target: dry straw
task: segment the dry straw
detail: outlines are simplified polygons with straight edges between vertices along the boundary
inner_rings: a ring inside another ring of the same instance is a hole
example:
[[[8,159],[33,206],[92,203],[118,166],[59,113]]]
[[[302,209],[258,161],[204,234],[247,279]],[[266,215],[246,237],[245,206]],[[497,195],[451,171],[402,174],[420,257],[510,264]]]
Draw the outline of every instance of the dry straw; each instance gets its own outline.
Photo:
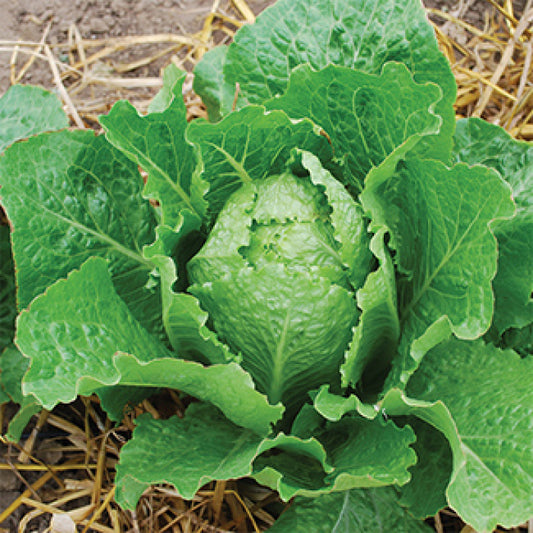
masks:
[[[267,529],[275,521],[267,506],[278,501],[275,492],[250,484],[233,481],[210,483],[190,502],[184,501],[171,487],[161,486],[146,490],[135,513],[123,512],[114,501],[113,475],[120,449],[133,430],[135,417],[146,410],[159,418],[162,404],[167,415],[172,411],[182,415],[183,406],[176,392],[167,391],[162,401],[144,402],[126,417],[119,428],[113,428],[100,411],[97,398],[91,397],[40,415],[24,447],[3,442],[5,451],[0,460],[0,472],[12,472],[26,488],[0,515],[0,523],[10,518],[19,532],[32,531],[44,516],[48,524],[53,517],[65,515],[84,532],[222,533],[226,531],[257,532]],[[37,61],[46,61],[50,68],[51,82],[56,88],[72,121],[79,127],[97,127],[96,116],[107,111],[119,95],[127,97],[143,113],[161,82],[159,77],[130,77],[138,68],[173,63],[188,70],[215,44],[229,40],[242,24],[252,22],[255,17],[245,0],[232,0],[231,6],[215,0],[199,33],[194,35],[161,34],[90,40],[84,39],[75,24],[69,29],[67,42],[54,45],[47,43],[50,25],[45,26],[40,42],[0,41],[0,51],[11,51],[10,71],[12,83],[22,82]],[[474,27],[463,19],[475,0],[461,0],[453,11],[429,9],[441,48],[451,62],[458,84],[457,116],[480,116],[503,127],[517,138],[533,139],[533,113],[532,44],[533,0],[527,2],[523,13],[514,13],[511,1],[487,0],[486,15],[482,27]],[[203,105],[193,93],[190,78],[185,85],[189,116],[205,116]],[[149,44],[150,48],[145,56],[131,62],[121,62],[121,52],[141,49]],[[436,531],[444,531],[442,523],[450,520],[450,512],[444,511],[434,519]],[[0,424],[4,427],[7,422],[4,405],[0,410]],[[59,51],[68,51],[68,62],[60,60]]]

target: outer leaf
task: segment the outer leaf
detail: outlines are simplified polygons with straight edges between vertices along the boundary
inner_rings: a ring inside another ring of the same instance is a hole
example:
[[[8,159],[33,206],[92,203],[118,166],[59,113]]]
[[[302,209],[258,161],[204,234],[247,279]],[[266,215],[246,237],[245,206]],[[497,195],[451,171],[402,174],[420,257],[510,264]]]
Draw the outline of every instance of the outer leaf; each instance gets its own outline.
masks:
[[[408,384],[407,393],[418,400],[410,400],[397,390],[390,391],[382,403],[389,415],[413,414],[441,430],[450,442],[454,458],[453,472],[447,491],[448,502],[465,521],[481,532],[490,532],[499,524],[510,528],[524,522],[533,515],[533,501],[530,487],[533,480],[533,450],[531,446],[533,431],[533,360],[529,358],[522,359],[512,351],[503,352],[481,341],[467,342],[452,339],[430,351]]]
[[[272,97],[285,92],[291,71],[299,65],[309,63],[313,69],[321,69],[331,63],[374,74],[379,73],[386,62],[394,61],[406,64],[418,83],[434,82],[441,86],[444,96],[436,112],[446,117],[440,141],[446,147],[435,145],[435,152],[449,156],[450,136],[455,126],[452,105],[455,100],[455,82],[447,60],[439,51],[433,31],[427,20],[421,3],[415,0],[313,0],[281,0],[258,16],[256,24],[244,26],[237,34],[227,53],[223,68],[225,89],[215,94],[204,77],[209,76],[214,68],[220,69],[220,55],[207,56],[197,69],[200,78],[196,86],[203,98],[203,86],[210,101],[216,97],[224,115],[231,110],[232,100],[224,96],[229,93],[234,94],[237,82],[240,87],[240,103],[262,103]],[[211,69],[202,63],[212,64]]]
[[[4,225],[0,225],[0,352],[13,341],[15,319],[17,311],[16,306],[16,301],[14,271],[11,251],[10,234],[9,226]]]
[[[307,533],[311,531],[315,533],[387,533],[391,531],[398,533],[428,533],[433,530],[423,522],[415,519],[404,509],[399,505],[397,492],[392,488],[387,488],[353,490],[326,495],[316,498],[297,498],[268,531],[272,533]]]
[[[135,166],[106,142],[104,136],[96,137],[89,131],[62,131],[32,138],[28,142],[14,144],[0,160],[0,178],[2,199],[13,227],[12,240],[17,273],[18,297],[19,308],[25,308],[34,297],[41,293],[52,283],[83,263],[87,258],[97,255],[108,260],[117,291],[130,307],[134,315],[153,331],[160,329],[159,304],[158,290],[144,289],[153,266],[141,253],[142,246],[153,240],[155,222],[151,206],[140,197],[142,182]]]
[[[226,59],[228,48],[227,46],[217,46],[205,54],[200,62],[195,66],[194,73],[193,88],[196,93],[202,96],[202,99],[207,108],[209,120],[215,122],[221,119],[224,111],[232,110],[232,105],[235,98],[235,89],[228,84],[224,84],[223,66]]]
[[[0,390],[4,391],[7,395],[9,400],[19,404],[22,404],[24,398],[21,391],[21,381],[28,367],[28,361],[14,345],[9,345],[0,355]]]
[[[412,477],[410,481],[398,489],[401,495],[400,503],[409,509],[410,513],[419,518],[423,519],[433,516],[447,505],[446,492],[452,470],[452,456],[449,444],[444,435],[427,424],[410,417],[407,422],[414,429],[416,436],[416,441],[413,446],[418,458],[417,464],[410,470]]]
[[[310,120],[291,121],[287,115],[280,111],[266,112],[262,106],[250,106],[229,116],[217,124],[213,124],[200,120],[191,123],[187,132],[187,140],[199,146],[204,167],[202,177],[209,185],[209,190],[206,196],[211,214],[216,215],[232,193],[242,185],[283,171],[293,147],[311,151],[323,161],[331,159],[331,149],[325,137],[319,134],[319,130]]]
[[[206,367],[199,364],[172,358],[172,354],[141,327],[115,292],[103,260],[95,258],[86,262],[79,271],[72,272],[68,278],[51,286],[46,293],[33,301],[29,310],[19,316],[17,342],[23,353],[31,359],[31,366],[25,378],[23,388],[25,394],[32,394],[49,410],[57,403],[71,401],[79,394],[90,394],[106,386],[117,385],[148,389],[158,387],[174,388],[211,402],[225,412],[229,419],[263,434],[270,430],[270,425],[281,417],[283,407],[268,405],[265,397],[255,391],[253,381],[237,364]],[[116,355],[119,351],[138,355]]]
[[[155,420],[148,415],[143,415],[137,419],[137,425],[132,440],[122,448],[120,462],[117,468],[117,502],[128,508],[134,508],[141,493],[148,484],[161,483],[172,483],[183,498],[191,499],[200,487],[209,481],[241,477],[251,474],[252,464],[258,455],[278,446],[290,449],[294,448],[324,462],[325,454],[318,442],[312,439],[304,441],[297,438],[280,434],[275,439],[265,439],[250,431],[236,426],[228,421],[213,407],[201,404],[191,404],[183,421],[176,417],[166,420]],[[135,491],[131,491],[127,486],[133,479]]]
[[[514,207],[508,186],[493,170],[459,164],[450,169],[437,161],[408,160],[399,163],[393,176],[383,181],[377,173],[369,176],[361,198],[364,207],[372,216],[374,229],[386,228],[391,234],[390,246],[396,250],[395,262],[401,274],[397,281],[400,319],[402,327],[401,358],[395,360],[395,370],[388,382],[397,381],[404,370],[416,368],[415,356],[409,354],[412,342],[423,335],[430,326],[438,321],[446,321],[457,336],[466,339],[473,339],[484,333],[491,324],[493,304],[491,281],[496,271],[497,246],[488,224],[495,219],[509,217],[514,213]]]
[[[163,86],[150,103],[148,109],[148,113],[161,113],[167,110],[175,99],[181,97],[182,86],[186,75],[186,73],[171,63],[163,70]]]
[[[380,262],[380,268],[369,274],[364,287],[358,291],[357,296],[358,305],[362,312],[360,319],[355,329],[353,338],[345,357],[345,361],[341,367],[342,381],[344,386],[355,385],[363,378],[362,385],[366,392],[371,392],[382,384],[385,372],[389,369],[393,357],[396,353],[400,330],[396,298],[396,286],[394,269],[390,255],[384,244],[384,233],[382,229],[372,238],[371,249]]]
[[[500,334],[509,327],[522,328],[533,321],[533,273],[532,269],[533,261],[533,217],[533,146],[529,143],[515,140],[500,127],[475,118],[459,120],[455,137],[454,160],[471,164],[482,164],[495,169],[511,185],[518,210],[514,219],[500,222],[494,229],[499,245],[498,272],[494,281],[495,301],[495,311],[494,322]]]
[[[68,119],[57,96],[39,87],[30,86],[14,85],[0,98],[0,154],[4,151],[8,146],[18,140],[43,132],[66,128],[69,124]]]
[[[172,87],[175,98],[169,103],[168,93],[164,102],[168,107],[156,102],[156,108],[163,111],[142,117],[128,101],[120,101],[115,104],[108,115],[100,117],[100,122],[106,131],[107,139],[133,161],[144,169],[149,175],[143,193],[145,197],[158,201],[161,206],[162,222],[171,227],[175,225],[182,209],[187,209],[201,221],[205,211],[205,202],[203,198],[205,191],[205,185],[199,177],[196,168],[198,162],[194,148],[185,141],[185,131],[187,127],[186,108],[181,93],[181,85],[185,77],[184,71],[179,79],[174,80]]]
[[[351,183],[360,189],[367,174],[373,167],[378,166],[396,149],[403,153],[414,148],[423,137],[438,133],[442,122],[432,111],[442,94],[438,87],[432,84],[420,85],[414,82],[412,74],[403,64],[387,63],[379,76],[331,64],[317,73],[308,65],[303,65],[292,72],[287,90],[283,96],[267,101],[266,107],[270,109],[281,109],[294,119],[309,118],[323,128],[331,140],[336,160],[346,163]]]
[[[40,412],[42,408],[31,396],[28,396],[23,398],[20,408],[14,416],[10,420],[7,433],[6,433],[5,437],[8,441],[17,442],[21,439],[24,431],[34,415]]]
[[[328,464],[332,464],[333,470],[326,474],[315,464],[304,464],[289,454],[280,454],[258,458],[254,479],[277,490],[284,501],[296,495],[310,496],[355,488],[377,487],[394,484],[403,485],[411,478],[407,470],[416,462],[416,455],[409,445],[415,441],[414,434],[408,426],[400,429],[391,422],[384,423],[380,420],[366,420],[362,418],[348,417],[337,423],[330,424],[321,432],[314,434],[326,449]]]

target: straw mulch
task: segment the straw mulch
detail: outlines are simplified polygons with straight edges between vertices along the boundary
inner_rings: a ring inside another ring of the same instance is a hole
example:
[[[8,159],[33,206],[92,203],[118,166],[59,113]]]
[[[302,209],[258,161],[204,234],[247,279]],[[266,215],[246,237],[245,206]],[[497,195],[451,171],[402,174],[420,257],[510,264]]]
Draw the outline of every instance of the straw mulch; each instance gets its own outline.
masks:
[[[5,442],[0,457],[0,476],[11,476],[26,488],[15,501],[0,513],[0,523],[8,519],[13,531],[96,532],[108,533],[129,532],[179,533],[236,531],[241,532],[259,532],[268,529],[281,508],[275,493],[246,480],[212,483],[203,488],[191,502],[182,500],[171,487],[154,487],[143,495],[136,513],[122,511],[114,501],[113,475],[121,446],[131,434],[136,416],[147,411],[157,418],[181,412],[183,407],[175,392],[167,391],[139,406],[125,418],[119,427],[113,427],[99,407],[97,397],[82,398],[67,406],[60,406],[51,413],[43,411],[34,421],[21,446]],[[201,32],[193,35],[147,35],[95,40],[83,40],[77,27],[71,26],[68,44],[68,62],[61,61],[56,52],[60,47],[47,44],[48,26],[39,42],[0,42],[0,49],[12,50],[11,82],[18,83],[38,60],[49,64],[54,83],[74,124],[80,127],[97,127],[97,115],[108,111],[118,95],[128,98],[143,113],[161,82],[159,77],[130,77],[138,68],[164,61],[190,70],[206,51],[216,44],[229,41],[236,30],[244,23],[254,21],[254,15],[244,0],[233,0],[228,7],[215,0]],[[474,0],[461,0],[453,11],[429,9],[441,47],[453,66],[458,85],[457,115],[482,117],[503,127],[516,138],[533,140],[533,95],[532,62],[533,0],[528,0],[522,13],[514,12],[511,1],[487,0],[486,19],[477,27],[465,22],[464,17]],[[430,521],[437,531],[472,531],[446,509]],[[120,63],[120,52],[148,44],[158,45],[159,50],[133,63]],[[192,92],[192,84],[189,78],[185,95],[191,117],[206,115],[201,102]],[[0,407],[0,429],[4,430],[15,409],[8,405]]]

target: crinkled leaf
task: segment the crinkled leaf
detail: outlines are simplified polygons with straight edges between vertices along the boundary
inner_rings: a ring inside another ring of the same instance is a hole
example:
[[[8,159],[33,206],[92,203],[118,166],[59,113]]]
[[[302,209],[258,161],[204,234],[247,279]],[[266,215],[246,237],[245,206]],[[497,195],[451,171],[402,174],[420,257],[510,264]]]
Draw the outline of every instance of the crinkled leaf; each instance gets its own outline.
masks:
[[[14,334],[15,318],[17,313],[16,302],[16,291],[14,269],[11,250],[10,233],[10,228],[6,225],[0,225],[0,352],[12,342]]]
[[[205,57],[196,71],[199,78],[196,87],[202,97],[205,86],[210,105],[217,98],[217,106],[225,115],[230,111],[233,101],[225,95],[234,93],[239,82],[239,105],[246,103],[262,103],[272,97],[285,92],[291,71],[299,65],[307,63],[317,70],[333,64],[378,75],[386,61],[405,63],[418,83],[434,82],[442,87],[444,97],[435,111],[445,117],[441,138],[433,145],[437,154],[445,154],[447,159],[451,146],[451,135],[455,126],[453,108],[456,91],[455,81],[447,60],[439,51],[433,30],[427,19],[421,3],[413,0],[312,0],[281,0],[257,17],[256,24],[245,26],[238,31],[224,58],[217,54]],[[225,88],[214,92],[205,77],[210,75],[215,68],[219,70],[222,62]],[[211,69],[205,63],[212,64]]]
[[[254,476],[259,482],[277,490],[284,501],[296,495],[310,496],[355,488],[375,487],[395,484],[402,485],[410,480],[408,469],[416,463],[416,454],[410,446],[415,440],[413,431],[407,426],[400,429],[392,421],[368,420],[358,417],[348,417],[337,423],[330,424],[323,430],[314,435],[324,447],[327,453],[327,462],[333,469],[329,472],[325,472],[316,464],[309,463],[304,466],[291,454],[280,454],[260,457],[256,462],[256,470]]]
[[[361,385],[366,392],[373,391],[383,383],[384,374],[390,367],[392,359],[396,353],[400,330],[397,306],[396,286],[394,269],[390,255],[384,244],[384,233],[381,229],[373,238],[371,242],[371,248],[380,264],[377,270],[369,274],[364,286],[357,293],[358,306],[361,311],[361,317],[354,331],[353,339],[345,356],[345,360],[341,368],[343,386],[356,385],[362,377]]]
[[[312,438],[304,441],[292,436],[281,434],[271,439],[262,437],[251,431],[237,426],[230,422],[217,410],[210,406],[202,404],[192,404],[187,410],[184,420],[174,416],[167,420],[155,420],[149,415],[143,415],[136,420],[137,425],[132,440],[123,447],[117,471],[117,501],[127,508],[134,508],[141,493],[148,484],[171,483],[183,498],[191,499],[200,487],[210,481],[242,477],[251,474],[253,462],[259,455],[275,447],[298,451],[312,457],[318,462],[325,462],[325,453],[319,443]],[[134,490],[128,489],[128,484],[134,480]]]
[[[319,130],[310,120],[293,121],[282,111],[266,112],[262,106],[251,106],[231,114],[219,123],[213,124],[200,120],[191,123],[187,132],[187,139],[199,147],[204,167],[202,177],[209,185],[209,190],[206,196],[211,214],[216,216],[230,195],[243,184],[262,179],[269,175],[280,173],[284,169],[292,149],[299,148],[312,152],[323,161],[331,159],[331,148],[325,137],[319,134]]]
[[[424,519],[434,515],[443,508],[447,506],[446,491],[452,470],[452,456],[449,443],[443,434],[431,426],[413,417],[409,417],[408,422],[416,434],[416,441],[413,446],[418,458],[416,465],[410,469],[411,481],[398,489],[401,495],[400,503],[409,509],[409,512],[418,518]]]
[[[267,101],[266,107],[270,109],[281,109],[294,119],[309,118],[323,128],[331,140],[336,160],[345,162],[350,178],[350,182],[360,190],[365,177],[372,168],[377,166],[392,153],[396,151],[403,153],[414,148],[424,136],[438,134],[442,120],[433,113],[433,109],[442,94],[438,87],[432,84],[420,85],[414,82],[412,75],[404,64],[388,63],[379,76],[343,67],[331,65],[316,73],[309,65],[303,65],[292,72],[287,92],[283,96]]]
[[[17,279],[19,308],[25,308],[34,297],[41,293],[52,283],[80,266],[88,257],[99,256],[107,259],[116,289],[138,319],[152,331],[158,332],[160,328],[159,295],[157,288],[145,289],[153,265],[142,255],[142,246],[153,240],[155,223],[151,206],[140,195],[142,181],[136,167],[108,143],[103,136],[96,137],[90,131],[62,131],[31,138],[27,142],[14,144],[0,160],[0,194],[13,228],[12,237]]]
[[[411,343],[422,336],[431,325],[444,320],[459,338],[475,339],[489,329],[493,311],[493,296],[491,282],[496,272],[497,243],[488,225],[495,219],[513,216],[514,210],[510,188],[494,170],[459,164],[450,169],[437,161],[409,159],[398,164],[394,173],[385,180],[378,173],[370,174],[361,197],[364,208],[371,214],[374,231],[385,228],[391,235],[389,246],[396,250],[395,260],[399,274],[397,281],[398,303],[402,334],[400,350],[401,357],[395,359],[393,372],[388,383],[406,380],[401,374],[416,368],[416,357],[410,354]]]
[[[135,108],[127,101],[120,101],[115,104],[108,115],[99,117],[100,122],[105,130],[107,139],[133,161],[146,171],[148,176],[143,193],[145,197],[158,201],[161,206],[162,222],[172,228],[179,219],[180,212],[185,208],[201,220],[205,212],[205,185],[198,175],[197,166],[198,162],[194,147],[185,141],[185,131],[187,127],[186,109],[181,92],[181,86],[186,74],[182,71],[181,78],[173,79],[172,89],[175,97],[169,102],[168,93],[161,103],[156,102],[156,109],[162,110],[141,117]],[[165,103],[168,107],[163,109]]]
[[[257,392],[250,376],[236,364],[205,367],[197,363],[172,358],[172,354],[160,343],[143,329],[114,290],[105,262],[97,257],[86,262],[79,271],[73,271],[66,280],[60,280],[50,287],[45,294],[35,299],[28,310],[21,314],[18,321],[17,343],[25,355],[31,359],[31,366],[25,377],[23,387],[25,394],[32,394],[48,409],[59,403],[72,401],[78,394],[87,395],[113,385],[148,389],[158,387],[178,389],[216,405],[233,421],[263,434],[270,430],[270,424],[280,419],[283,407],[269,405],[265,397]],[[128,398],[121,395],[114,400],[121,405],[111,405],[111,412],[118,413]],[[133,355],[115,355],[118,351]]]
[[[481,532],[490,532],[499,524],[510,529],[528,520],[533,514],[533,500],[530,488],[533,481],[533,449],[531,445],[533,432],[533,360],[529,358],[522,359],[512,351],[502,351],[479,340],[468,342],[453,339],[439,345],[428,353],[407,385],[407,397],[397,389],[388,392],[382,404],[389,415],[414,415],[442,431],[450,442],[453,455],[453,471],[447,491],[447,501],[465,521]]]
[[[329,533],[388,533],[392,531],[396,533],[429,533],[433,530],[422,521],[417,520],[406,511],[399,503],[397,490],[387,487],[382,488],[351,490],[322,496],[315,498],[297,498],[268,531],[272,533]]]
[[[0,154],[4,151],[8,146],[18,140],[46,131],[52,131],[68,127],[69,123],[68,119],[57,96],[39,87],[33,86],[14,85],[9,88],[0,100]]]
[[[499,334],[510,327],[521,328],[533,321],[533,237],[533,146],[529,143],[515,140],[502,128],[476,118],[458,120],[454,143],[454,160],[464,162],[470,165],[481,164],[495,169],[511,185],[513,196],[518,208],[516,216],[510,220],[502,221],[494,228],[499,246],[498,272],[494,280],[495,302],[494,322]]]
[[[353,289],[356,290],[362,286],[373,265],[373,256],[370,250],[370,237],[367,231],[367,222],[364,217],[361,206],[355,202],[340,182],[333,178],[331,174],[323,168],[318,158],[309,152],[301,152],[302,164],[309,172],[311,182],[323,189],[331,211],[329,218],[333,227],[333,234],[335,238],[341,245],[338,253],[347,272],[347,276]]]
[[[331,393],[328,386],[324,385],[318,391],[314,398],[313,407],[321,416],[330,421],[335,422],[339,422],[346,413],[356,412],[363,417],[371,420],[375,418],[379,412],[379,407],[372,405],[363,403],[354,393],[346,397]]]

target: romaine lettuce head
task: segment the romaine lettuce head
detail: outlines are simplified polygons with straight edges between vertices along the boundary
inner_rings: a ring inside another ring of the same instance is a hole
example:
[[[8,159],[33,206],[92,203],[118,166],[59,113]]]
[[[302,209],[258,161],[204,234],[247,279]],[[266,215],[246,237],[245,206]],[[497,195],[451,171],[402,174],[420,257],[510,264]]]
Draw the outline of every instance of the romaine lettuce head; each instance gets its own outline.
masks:
[[[308,391],[326,383],[336,386],[339,380],[339,367],[352,336],[358,317],[355,292],[362,284],[372,265],[372,255],[369,250],[366,224],[359,206],[325,170],[320,169],[319,176],[297,176],[288,169],[281,174],[245,184],[229,198],[221,212],[204,246],[188,265],[190,292],[198,298],[210,315],[212,326],[233,351],[242,354],[242,365],[253,377],[259,390],[265,393],[271,403],[283,402],[289,409],[305,401]],[[349,223],[349,232],[336,232],[334,210],[329,197],[338,199],[339,193],[343,198],[342,208]]]

